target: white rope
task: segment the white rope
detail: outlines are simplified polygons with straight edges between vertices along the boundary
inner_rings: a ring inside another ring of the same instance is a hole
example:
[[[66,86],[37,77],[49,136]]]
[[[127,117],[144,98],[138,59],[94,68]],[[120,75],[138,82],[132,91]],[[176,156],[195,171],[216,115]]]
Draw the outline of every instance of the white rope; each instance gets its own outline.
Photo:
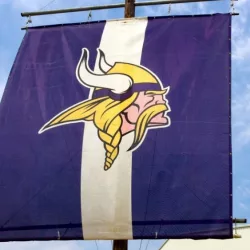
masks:
[[[97,240],[95,240],[95,242],[97,250],[99,249],[97,242]]]
[[[150,240],[148,240],[145,250],[147,250]]]
[[[45,9],[50,6],[50,5],[56,1],[57,0],[52,0],[46,4],[46,5],[42,7],[37,11],[41,11]],[[60,18],[57,18],[59,17],[55,15],[52,15],[53,18],[60,23],[60,21],[61,23]],[[51,10],[51,8],[47,9],[50,10]]]
[[[39,11],[43,10],[57,0],[52,0],[49,2],[44,6],[37,10],[38,11]],[[30,16],[29,16],[26,23],[26,28],[30,27],[29,26],[30,23],[31,25],[32,21]],[[57,17],[56,19],[58,20]]]
[[[142,239],[141,238],[140,246],[139,250],[141,250],[142,243]]]
[[[39,9],[38,11],[39,11],[43,10],[57,0],[52,0],[44,6]]]

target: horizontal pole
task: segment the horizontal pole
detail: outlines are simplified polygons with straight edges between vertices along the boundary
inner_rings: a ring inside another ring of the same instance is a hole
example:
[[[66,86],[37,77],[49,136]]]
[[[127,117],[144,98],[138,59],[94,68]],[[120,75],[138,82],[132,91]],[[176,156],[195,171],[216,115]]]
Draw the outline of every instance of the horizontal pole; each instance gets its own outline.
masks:
[[[64,25],[66,26],[71,24],[55,24],[57,25],[44,25],[40,26],[26,27],[22,27],[21,30],[27,30],[31,28],[31,29],[34,28],[43,28],[55,26],[59,26],[60,25],[60,26]],[[75,25],[79,25],[84,24],[84,22],[78,22],[80,23],[72,23]],[[240,14],[238,13],[231,13],[232,16],[237,16]],[[175,19],[179,16],[175,16],[171,15],[173,16],[167,16],[170,18],[175,18]],[[196,15],[189,15],[187,16],[194,17],[198,15]],[[210,15],[212,16],[214,14],[207,14],[207,16]],[[88,24],[91,22],[85,22],[85,23],[89,23]],[[114,20],[118,20],[120,19],[116,19]],[[140,18],[135,18],[138,19]],[[99,22],[101,21],[96,21]]]
[[[158,0],[159,1],[155,1],[139,2],[135,2],[135,6],[137,7],[144,6],[156,5],[167,4],[172,4],[189,3],[203,2],[220,1],[224,1],[222,0],[167,0],[163,1],[165,0],[160,1]]]
[[[233,238],[237,239],[242,238],[242,236],[237,234],[233,234]]]
[[[234,220],[233,218],[233,223],[247,223],[247,219],[241,219],[235,218]]]
[[[96,6],[90,6],[75,8],[61,9],[45,11],[26,12],[22,12],[21,15],[22,17],[37,16],[45,15],[56,14],[68,13],[85,11],[96,10],[112,9],[121,8],[125,7],[125,3],[119,3],[117,4],[104,5]],[[135,2],[135,7],[146,6],[157,5],[170,4],[187,3],[202,2],[221,1],[223,0],[160,0],[156,1]]]
[[[68,223],[64,224],[60,224],[42,225],[22,226],[18,227],[0,227],[0,232],[11,231],[17,231],[38,230],[60,229],[71,228],[69,229],[81,228],[83,224],[79,223]],[[231,222],[231,220],[229,219],[211,219],[207,220],[164,220],[158,221],[160,220],[151,221],[147,221],[147,226],[157,225],[161,224],[162,225],[184,225],[193,224],[197,225],[202,224],[227,224]],[[236,219],[232,219],[233,223],[246,223],[248,219],[242,218],[244,219],[234,218]],[[135,221],[134,220],[133,225],[138,226],[146,225],[144,221]]]

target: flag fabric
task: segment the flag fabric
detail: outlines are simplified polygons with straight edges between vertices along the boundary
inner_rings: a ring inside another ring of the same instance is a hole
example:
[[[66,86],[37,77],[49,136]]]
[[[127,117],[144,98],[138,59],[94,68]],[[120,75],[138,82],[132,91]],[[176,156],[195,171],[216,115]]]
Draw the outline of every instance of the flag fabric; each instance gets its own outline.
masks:
[[[215,14],[211,15],[128,19],[76,24],[29,28],[24,37],[10,73],[0,106],[0,241],[66,239],[152,239],[175,238],[232,238],[232,165],[231,142],[231,52],[231,14]]]

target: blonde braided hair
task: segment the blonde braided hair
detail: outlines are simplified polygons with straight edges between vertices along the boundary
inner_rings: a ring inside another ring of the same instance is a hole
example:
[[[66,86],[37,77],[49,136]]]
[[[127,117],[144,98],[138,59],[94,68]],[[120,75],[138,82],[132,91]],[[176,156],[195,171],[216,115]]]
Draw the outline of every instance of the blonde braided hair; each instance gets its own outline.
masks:
[[[92,121],[98,130],[98,135],[100,139],[104,144],[104,147],[106,152],[104,166],[104,170],[109,170],[119,153],[119,147],[122,137],[121,126],[122,128],[122,118],[121,113],[129,107],[135,101],[138,96],[138,91],[129,98],[123,101],[116,101],[108,97],[102,97],[81,102],[69,108],[56,116],[42,128],[39,132],[40,133],[50,128],[60,125],[79,121]],[[131,150],[138,146],[142,140],[146,132],[148,122],[158,113],[166,111],[166,105],[162,104],[156,104],[141,113],[136,123],[134,141],[132,145],[128,150]],[[167,91],[147,91],[148,94],[163,94]]]
[[[121,129],[122,125],[122,121],[121,112],[128,108],[135,100],[138,94],[136,93],[129,98],[124,101],[120,102],[121,101],[115,101],[109,98],[104,101],[100,103],[96,109],[93,119],[95,125],[98,129],[98,134],[99,138],[103,141],[106,152],[105,162],[104,165],[104,169],[107,170],[110,168],[117,157],[119,153],[119,145],[121,141],[122,136]]]
[[[106,153],[104,167],[105,170],[108,170],[112,165],[119,153],[119,145],[121,141],[122,135],[121,129],[122,125],[122,119],[121,112],[128,108],[136,99],[139,93],[134,93],[131,97],[123,101],[116,101],[108,97],[103,97],[89,100],[81,102],[73,106],[61,113],[55,117],[41,129],[40,133],[50,128],[63,124],[67,124],[72,122],[81,121],[93,121],[98,130],[98,135],[100,139],[104,144],[104,146]]]

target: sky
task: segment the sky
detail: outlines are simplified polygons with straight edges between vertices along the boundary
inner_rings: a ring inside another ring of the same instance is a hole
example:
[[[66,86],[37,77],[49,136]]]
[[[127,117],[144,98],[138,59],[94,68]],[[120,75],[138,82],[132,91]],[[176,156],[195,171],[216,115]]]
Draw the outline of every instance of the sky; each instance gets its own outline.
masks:
[[[234,217],[241,218],[247,218],[250,223],[250,17],[250,0],[239,0],[235,2],[235,11],[241,15],[233,17],[232,30],[232,130],[233,152],[233,209]],[[71,1],[60,0],[0,0],[0,100],[6,84],[10,70],[23,37],[25,33],[20,28],[26,25],[27,18],[21,17],[20,13],[24,11],[47,10],[61,8],[70,8],[91,5],[97,5],[121,2],[123,0],[69,0]],[[221,13],[228,13],[230,11],[230,0],[223,0],[216,2],[211,2],[180,4],[176,4],[161,6],[139,7],[136,11],[136,16],[156,16],[169,15],[169,10],[171,15],[190,14]],[[36,242],[0,243],[0,250],[47,250],[51,249],[60,250],[82,250],[86,249],[90,250],[99,249],[105,250],[112,249],[111,245],[111,241],[70,241],[68,242],[52,241],[50,242]],[[82,12],[80,13],[74,13],[53,15],[36,17],[32,17],[32,26],[61,23],[83,22],[88,20],[88,12]],[[129,249],[141,249],[156,250],[163,244],[164,240],[144,240],[142,241],[129,241]],[[114,10],[92,11],[92,20],[99,20],[119,18],[123,17],[124,9],[118,9]]]

